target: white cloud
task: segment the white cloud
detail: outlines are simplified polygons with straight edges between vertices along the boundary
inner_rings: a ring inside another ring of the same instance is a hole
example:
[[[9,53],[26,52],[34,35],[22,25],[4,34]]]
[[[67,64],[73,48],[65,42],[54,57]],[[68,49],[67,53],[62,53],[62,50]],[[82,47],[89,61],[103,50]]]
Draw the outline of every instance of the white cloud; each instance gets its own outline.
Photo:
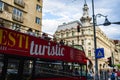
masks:
[[[46,32],[50,34],[54,34],[52,33],[56,30],[58,23],[59,25],[58,21],[54,20],[43,20],[43,24],[42,29],[43,27],[43,32]],[[44,26],[44,24],[45,24],[45,25]]]
[[[120,28],[114,25],[112,26],[100,26],[100,28],[101,28],[103,32],[105,32],[106,35],[110,38],[116,39],[120,39],[120,30],[119,32]]]
[[[80,9],[75,7],[76,6],[66,5],[65,3],[61,2],[58,1],[60,0],[51,0],[53,1],[49,0],[44,0],[43,9],[43,27],[42,29],[45,33],[46,32],[53,34],[58,26],[59,25],[60,25],[65,22],[71,22],[69,21],[79,20],[82,15],[81,13],[82,13]],[[58,19],[44,19],[44,16],[46,16],[46,13],[50,13],[54,15],[60,16],[60,18]]]

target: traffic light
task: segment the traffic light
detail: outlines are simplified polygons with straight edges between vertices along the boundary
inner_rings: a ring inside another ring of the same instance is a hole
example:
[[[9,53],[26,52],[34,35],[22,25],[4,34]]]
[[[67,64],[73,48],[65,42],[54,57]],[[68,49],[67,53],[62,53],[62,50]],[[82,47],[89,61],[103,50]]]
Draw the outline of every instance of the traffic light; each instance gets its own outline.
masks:
[[[80,26],[78,24],[77,28],[77,32],[80,32]]]
[[[112,67],[112,57],[108,57],[107,59],[108,59],[107,63],[108,61],[108,66]]]

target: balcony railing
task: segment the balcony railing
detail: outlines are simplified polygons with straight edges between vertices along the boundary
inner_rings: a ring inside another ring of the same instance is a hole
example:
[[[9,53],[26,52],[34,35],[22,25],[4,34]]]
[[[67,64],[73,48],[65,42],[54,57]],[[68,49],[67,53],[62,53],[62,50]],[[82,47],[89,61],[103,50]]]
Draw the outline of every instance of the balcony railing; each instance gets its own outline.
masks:
[[[14,0],[14,3],[24,8],[25,6],[25,4],[23,0]]]

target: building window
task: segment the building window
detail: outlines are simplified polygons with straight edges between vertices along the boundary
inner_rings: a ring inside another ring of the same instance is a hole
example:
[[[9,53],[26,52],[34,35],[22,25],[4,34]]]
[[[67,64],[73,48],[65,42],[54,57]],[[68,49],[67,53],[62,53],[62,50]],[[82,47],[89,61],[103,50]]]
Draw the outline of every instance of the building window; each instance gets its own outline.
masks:
[[[72,45],[74,45],[74,40],[72,40]]]
[[[18,9],[14,8],[13,11],[13,15],[12,16],[13,20],[20,21],[18,22],[23,22],[23,12]]]
[[[72,31],[72,36],[74,36],[74,31]]]
[[[88,45],[91,45],[90,41],[89,43],[88,41]]]
[[[3,11],[4,7],[4,3],[0,1],[0,11]]]
[[[63,38],[63,33],[61,33],[61,38]]]
[[[42,9],[40,5],[37,4],[36,6],[36,10],[39,12],[41,12]]]
[[[23,12],[15,8],[13,10],[13,14],[19,17],[22,17],[23,13]]]
[[[41,22],[40,18],[36,17],[36,21],[35,21],[37,24],[41,24]]]
[[[22,0],[17,0],[21,3],[24,1]]]
[[[23,0],[14,0],[14,3],[24,8],[25,6],[25,4]]]
[[[84,35],[84,30],[82,30],[82,35]]]
[[[88,30],[88,34],[91,34],[91,30],[89,28]]]
[[[40,2],[40,0],[36,0],[39,2]]]
[[[8,4],[4,4],[4,10],[8,12],[10,12],[9,7],[9,5]]]
[[[88,56],[91,56],[91,50],[88,50]]]
[[[66,33],[66,37],[68,37],[69,33],[67,31]]]
[[[81,40],[82,45],[84,45],[84,40]]]

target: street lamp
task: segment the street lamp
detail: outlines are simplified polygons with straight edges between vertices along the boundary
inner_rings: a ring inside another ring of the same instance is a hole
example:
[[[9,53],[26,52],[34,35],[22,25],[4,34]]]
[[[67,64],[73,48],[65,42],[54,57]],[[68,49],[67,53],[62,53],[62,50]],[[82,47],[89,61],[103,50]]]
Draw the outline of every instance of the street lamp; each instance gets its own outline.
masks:
[[[107,18],[107,16],[103,16],[105,15],[98,13],[100,14],[96,14],[95,17],[95,25],[98,26],[97,23],[97,17],[105,17],[105,20],[103,24],[99,24],[99,25],[103,25],[106,26],[111,25],[111,23]]]

